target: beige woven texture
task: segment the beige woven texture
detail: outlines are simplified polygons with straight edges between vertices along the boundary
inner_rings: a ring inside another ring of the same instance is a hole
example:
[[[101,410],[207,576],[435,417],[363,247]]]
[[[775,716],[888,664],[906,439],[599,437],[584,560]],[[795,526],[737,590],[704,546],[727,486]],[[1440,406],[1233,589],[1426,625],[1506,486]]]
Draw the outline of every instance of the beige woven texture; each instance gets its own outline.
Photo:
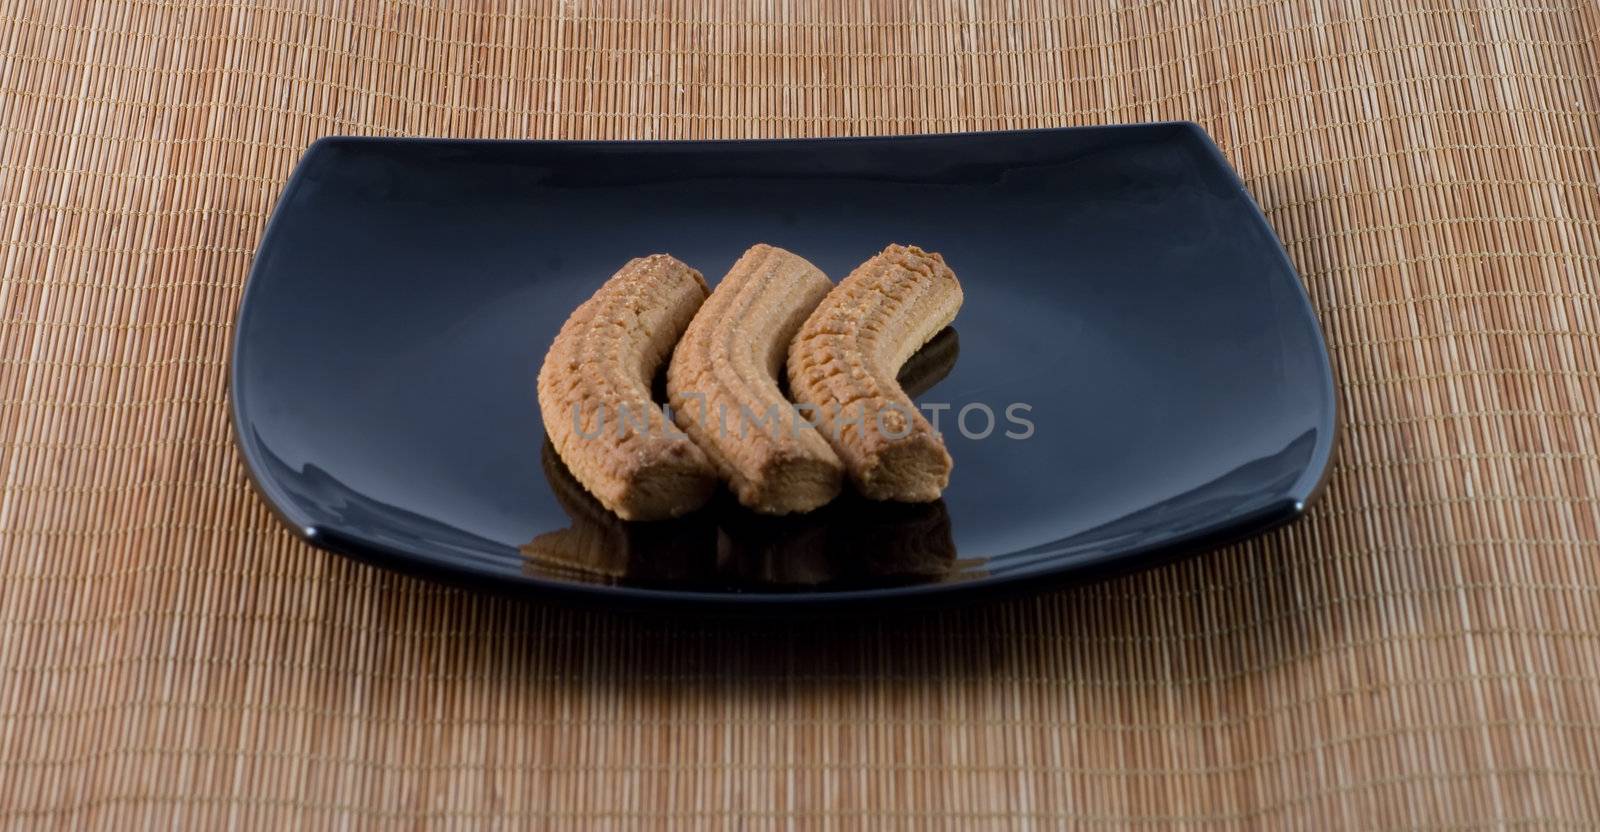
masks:
[[[586,4],[444,12],[427,2],[284,3],[4,3],[0,9],[0,823],[17,828],[325,824],[471,827],[497,817],[546,828],[1114,828],[1150,820],[1225,827],[1591,827],[1600,822],[1600,423],[1598,12],[1592,5],[1125,2],[1101,8],[1047,2]],[[630,620],[479,597],[366,568],[297,543],[254,495],[229,437],[226,385],[231,319],[267,215],[304,146],[323,134],[621,138],[770,137],[972,130],[1194,118],[1221,143],[1287,245],[1324,324],[1339,382],[1344,442],[1321,503],[1299,524],[1244,545],[1112,583],[926,617],[804,624]]]

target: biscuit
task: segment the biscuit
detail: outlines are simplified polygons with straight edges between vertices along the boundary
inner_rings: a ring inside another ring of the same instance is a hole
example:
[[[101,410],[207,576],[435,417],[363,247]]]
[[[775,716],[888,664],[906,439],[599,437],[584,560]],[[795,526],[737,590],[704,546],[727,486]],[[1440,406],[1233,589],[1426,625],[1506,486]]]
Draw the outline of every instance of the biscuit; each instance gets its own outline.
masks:
[[[716,471],[700,448],[669,423],[651,395],[651,380],[709,293],[702,275],[669,255],[658,254],[630,261],[569,316],[549,350],[538,375],[538,398],[544,425],[556,451],[575,477],[603,506],[625,520],[652,520],[678,516],[704,505],[717,487]]]
[[[779,387],[790,340],[834,285],[809,261],[782,249],[758,243],[743,254],[703,304],[679,342],[668,369],[667,392],[675,420],[711,460],[741,504],[759,513],[776,514],[810,511],[832,500],[842,488],[843,466],[826,441],[802,419]]]
[[[896,381],[896,373],[912,354],[953,320],[963,301],[962,287],[941,256],[913,246],[891,245],[847,276],[812,313],[790,346],[788,361],[789,390],[796,401],[815,407],[821,431],[844,463],[857,490],[870,499],[925,503],[939,498],[949,479],[952,460],[939,437]]]

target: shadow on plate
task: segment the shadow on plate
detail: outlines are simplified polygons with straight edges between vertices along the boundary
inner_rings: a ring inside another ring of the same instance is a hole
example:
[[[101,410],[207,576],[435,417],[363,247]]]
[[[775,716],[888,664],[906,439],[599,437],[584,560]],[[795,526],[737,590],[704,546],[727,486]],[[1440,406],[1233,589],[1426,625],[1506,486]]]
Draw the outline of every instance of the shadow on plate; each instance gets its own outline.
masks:
[[[924,504],[880,504],[849,493],[810,514],[779,517],[761,515],[742,508],[725,491],[708,507],[685,517],[659,522],[626,522],[607,510],[576,482],[547,439],[542,450],[543,468],[557,499],[572,522],[567,528],[539,535],[521,548],[528,574],[563,580],[706,591],[770,591],[857,588],[948,580],[982,574],[956,558],[948,513],[942,501]]]
[[[541,534],[521,548],[528,574],[570,581],[712,591],[772,591],[858,588],[950,580],[983,574],[956,558],[948,513],[942,500],[924,504],[881,503],[867,500],[849,491],[829,505],[809,514],[777,517],[748,512],[723,491],[708,507],[683,518],[654,522],[625,522],[606,509],[578,483],[546,437],[541,454],[544,473],[557,500],[572,521],[568,528]],[[947,327],[908,360],[898,376],[902,387],[912,399],[923,394],[948,375],[960,352],[956,331]]]

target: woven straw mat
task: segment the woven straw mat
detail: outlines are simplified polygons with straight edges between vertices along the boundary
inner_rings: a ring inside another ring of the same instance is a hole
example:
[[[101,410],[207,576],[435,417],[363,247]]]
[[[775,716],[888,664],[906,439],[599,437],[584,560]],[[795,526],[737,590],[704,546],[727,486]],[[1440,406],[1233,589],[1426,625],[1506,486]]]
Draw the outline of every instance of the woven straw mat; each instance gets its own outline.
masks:
[[[1600,822],[1600,293],[1599,9],[1587,2],[1048,3],[573,2],[446,9],[432,2],[4,2],[0,22],[0,824],[16,828],[382,826],[586,828],[865,829],[1123,827],[1152,821],[1222,828],[1591,827]],[[1321,502],[1299,523],[1246,544],[1115,582],[929,616],[796,623],[640,620],[479,596],[359,566],[296,541],[253,493],[230,437],[226,384],[233,315],[267,216],[304,147],[325,134],[615,139],[895,134],[1165,120],[1195,119],[1221,144],[1285,243],[1324,325],[1337,375],[1344,440]]]

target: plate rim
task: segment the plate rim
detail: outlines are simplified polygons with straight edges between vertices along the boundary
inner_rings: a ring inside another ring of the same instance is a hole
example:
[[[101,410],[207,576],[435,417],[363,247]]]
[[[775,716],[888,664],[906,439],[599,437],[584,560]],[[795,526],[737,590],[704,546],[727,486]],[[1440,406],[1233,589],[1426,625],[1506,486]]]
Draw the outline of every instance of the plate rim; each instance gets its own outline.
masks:
[[[894,606],[943,606],[983,596],[996,597],[1100,580],[1158,566],[1255,537],[1303,516],[1322,494],[1341,435],[1338,397],[1326,337],[1302,276],[1258,203],[1208,132],[1193,120],[954,132],[776,138],[680,139],[512,139],[328,135],[309,143],[281,191],[261,235],[232,319],[234,328],[227,365],[230,429],[251,485],[281,523],[302,540],[318,548],[393,571],[496,593],[605,607],[711,613],[781,611],[846,611],[881,602],[894,602]],[[315,158],[338,146],[397,144],[455,146],[524,146],[651,151],[704,147],[764,149],[812,144],[876,144],[923,140],[1043,137],[1067,132],[1168,132],[1182,136],[1229,176],[1229,184],[1247,206],[1251,220],[1266,233],[1296,299],[1296,311],[1308,325],[1318,353],[1319,387],[1327,406],[1320,416],[1312,458],[1284,496],[1237,518],[1209,524],[1160,543],[1081,556],[1057,568],[952,581],[832,591],[756,592],[684,590],[614,584],[593,584],[492,571],[475,563],[441,559],[422,550],[403,549],[298,518],[286,493],[264,470],[258,447],[244,435],[244,387],[237,371],[252,297],[259,292],[270,248]]]

